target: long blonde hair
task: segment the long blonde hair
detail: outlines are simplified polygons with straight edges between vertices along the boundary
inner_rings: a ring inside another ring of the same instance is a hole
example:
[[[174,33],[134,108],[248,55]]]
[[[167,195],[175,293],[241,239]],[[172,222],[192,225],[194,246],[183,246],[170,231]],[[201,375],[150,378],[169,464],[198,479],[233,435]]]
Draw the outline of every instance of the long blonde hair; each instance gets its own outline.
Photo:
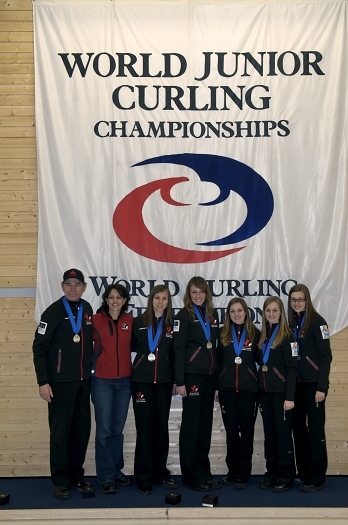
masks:
[[[246,303],[243,298],[234,298],[229,301],[226,310],[225,320],[221,332],[220,337],[222,345],[226,347],[231,343],[231,330],[232,322],[230,316],[230,309],[233,304],[239,303],[242,307],[245,313],[244,327],[248,338],[252,343],[255,335],[255,328],[251,320],[250,314]]]
[[[262,319],[262,326],[260,338],[258,346],[261,350],[262,344],[266,339],[267,336],[266,331],[266,325],[265,310],[272,302],[276,303],[280,310],[280,314],[279,327],[277,334],[274,340],[273,345],[275,347],[281,343],[285,336],[292,334],[286,319],[285,311],[283,303],[279,297],[275,296],[272,296],[267,298],[264,302],[263,306]]]
[[[186,290],[184,297],[184,307],[189,313],[192,318],[195,318],[195,315],[192,301],[190,295],[190,289],[192,285],[198,288],[204,293],[206,294],[205,307],[206,313],[206,317],[212,317],[214,309],[212,301],[212,295],[208,284],[206,280],[199,276],[195,276],[190,279],[187,285]]]

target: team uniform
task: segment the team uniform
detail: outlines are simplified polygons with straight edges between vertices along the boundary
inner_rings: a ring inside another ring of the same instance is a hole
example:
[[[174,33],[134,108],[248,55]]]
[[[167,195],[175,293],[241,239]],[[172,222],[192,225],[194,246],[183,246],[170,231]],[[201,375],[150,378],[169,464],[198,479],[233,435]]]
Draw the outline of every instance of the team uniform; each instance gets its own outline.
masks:
[[[300,312],[300,318],[295,313],[294,318],[295,332],[299,332],[298,379],[295,398],[295,405],[293,416],[293,431],[298,477],[303,480],[305,484],[318,486],[324,483],[328,463],[325,434],[325,400],[319,403],[315,403],[315,395],[317,391],[327,394],[329,385],[330,364],[332,359],[328,329],[326,321],[319,314],[315,314],[305,334],[301,333],[300,325],[305,312]]]
[[[284,411],[284,401],[294,401],[296,387],[297,367],[297,344],[293,335],[286,335],[277,347],[271,346],[268,360],[265,364],[262,349],[259,350],[260,367],[258,371],[260,395],[259,400],[264,430],[265,441],[264,445],[266,464],[266,472],[264,479],[271,484],[278,483],[291,484],[295,478],[295,467],[292,437],[292,410]],[[277,325],[272,325],[272,332],[267,335],[267,344],[273,331]]]
[[[77,318],[79,305],[83,307],[83,311],[81,328],[78,334],[74,333],[67,311],[61,298],[46,309],[43,313],[38,327],[35,333],[35,338],[33,344],[34,364],[39,386],[50,384],[54,396],[48,404],[48,409],[50,432],[50,464],[52,480],[55,486],[68,485],[75,480],[82,478],[84,473],[83,465],[89,439],[91,422],[90,411],[90,378],[92,351],[92,309],[89,303],[80,298],[79,303],[68,301],[73,317]]]
[[[140,491],[151,491],[153,482],[164,483],[172,478],[166,466],[169,449],[169,439],[168,424],[173,384],[173,326],[165,326],[163,313],[163,320],[158,342],[152,354],[150,350],[148,340],[148,327],[144,326],[142,315],[138,317],[133,321],[132,340],[132,352],[136,352],[131,378],[131,388],[135,421],[137,433],[134,463],[134,476]],[[150,328],[155,334],[159,325],[159,320],[154,317]],[[172,479],[172,485],[178,487]]]
[[[246,337],[240,354],[237,356],[232,340],[228,346],[223,346],[220,341],[217,349],[218,367],[218,374],[219,380],[218,384],[221,412],[226,432],[226,439],[227,449],[226,462],[228,469],[227,480],[237,480],[244,483],[249,480],[251,472],[255,421],[257,413],[258,389],[258,378],[256,364],[259,360],[257,344],[260,336],[259,330],[255,329],[255,335],[252,342]],[[238,344],[244,328],[244,324],[240,325],[234,324]]]
[[[214,399],[216,384],[216,372],[217,368],[216,347],[219,326],[217,313],[214,309],[213,316],[209,319],[211,334],[210,349],[204,331],[197,317],[192,318],[186,309],[182,309],[175,318],[174,323],[175,376],[177,386],[185,385],[187,394],[183,399],[183,408],[179,442],[180,460],[183,483],[193,487],[197,487],[213,479],[210,469],[209,454],[211,439]],[[202,313],[205,320],[205,309],[201,308]]]
[[[96,430],[95,450],[96,462],[96,468],[98,480],[101,485],[121,479],[123,475],[121,471],[124,466],[123,447],[124,438],[123,431],[127,416],[131,394],[130,389],[130,377],[132,369],[131,358],[131,334],[133,319],[133,315],[123,312],[115,321],[109,314],[107,309],[101,308],[99,313],[92,317],[94,347],[92,373],[92,400],[95,408]]]

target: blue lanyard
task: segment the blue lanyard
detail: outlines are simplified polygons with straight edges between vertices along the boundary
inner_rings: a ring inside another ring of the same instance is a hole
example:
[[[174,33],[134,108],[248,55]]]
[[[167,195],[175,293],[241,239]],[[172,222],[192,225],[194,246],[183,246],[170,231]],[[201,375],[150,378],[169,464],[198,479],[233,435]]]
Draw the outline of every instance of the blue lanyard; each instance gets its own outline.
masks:
[[[274,330],[266,348],[266,342],[262,343],[262,349],[263,363],[266,364],[269,358],[270,352],[271,347],[275,338],[279,328],[279,323]]]
[[[301,333],[301,331],[304,325],[306,316],[306,314],[305,312],[300,323],[299,327],[297,329],[296,322],[293,331],[295,337],[298,343],[298,349],[299,349]]]
[[[153,335],[153,321],[151,324],[148,328],[148,342],[149,348],[151,353],[155,353],[154,352],[157,347],[162,331],[163,320],[163,316],[162,316],[159,323],[155,336],[154,338]]]
[[[198,319],[206,337],[207,341],[210,341],[211,339],[211,328],[209,320],[203,320],[203,318],[199,310],[195,304],[193,304],[194,311]]]
[[[238,344],[237,339],[235,328],[233,324],[232,325],[232,340],[234,348],[234,350],[237,356],[239,356],[241,353],[245,342],[246,336],[246,331],[244,328],[239,342]]]
[[[78,305],[78,310],[77,321],[75,322],[74,316],[73,316],[71,308],[66,297],[64,295],[63,299],[63,303],[66,310],[68,314],[73,332],[76,334],[80,333],[82,322],[83,306],[81,302],[79,306]]]

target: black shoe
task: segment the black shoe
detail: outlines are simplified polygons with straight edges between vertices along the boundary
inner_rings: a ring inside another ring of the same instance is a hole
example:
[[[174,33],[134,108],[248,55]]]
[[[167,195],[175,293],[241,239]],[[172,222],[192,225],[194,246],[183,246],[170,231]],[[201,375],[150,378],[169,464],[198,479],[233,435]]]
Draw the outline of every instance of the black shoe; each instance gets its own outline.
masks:
[[[122,474],[120,478],[116,478],[114,481],[121,486],[126,486],[130,485],[133,481],[133,480],[132,476],[128,476],[121,473]]]
[[[237,490],[242,490],[246,488],[248,483],[240,479],[236,479],[233,484],[233,488]]]
[[[212,490],[212,486],[208,483],[203,483],[198,485],[192,486],[193,490],[198,491],[207,491],[205,492]]]
[[[258,487],[259,489],[263,490],[267,490],[273,487],[274,483],[269,479],[268,478],[264,478],[259,482]]]
[[[54,487],[54,495],[57,499],[62,500],[67,500],[71,498],[71,493],[70,488],[68,484],[63,484]]]
[[[207,483],[210,487],[211,490],[218,490],[222,488],[222,483],[217,480],[213,478],[211,478],[211,479],[207,481]]]
[[[170,489],[177,489],[178,487],[178,485],[174,478],[170,477],[164,480],[160,483],[163,488]]]
[[[224,477],[223,476],[222,483],[225,485],[232,485],[236,480],[228,475]]]
[[[281,493],[286,492],[292,488],[294,483],[293,481],[283,482],[278,482],[276,481],[273,486],[272,488],[272,492],[277,493]]]
[[[78,478],[80,479],[76,479],[71,482],[72,487],[78,491],[78,492],[82,493],[83,491],[87,491],[93,489],[93,485],[92,485],[87,481],[83,478]]]
[[[102,484],[101,485],[102,490],[104,494],[112,494],[117,493],[117,489],[116,482],[114,481],[109,481]]]
[[[301,491],[305,492],[312,493],[316,492],[325,487],[325,481],[319,484],[309,484],[303,483],[301,486]]]
[[[146,488],[139,488],[139,492],[143,495],[148,496],[152,494],[152,487],[148,487]]]

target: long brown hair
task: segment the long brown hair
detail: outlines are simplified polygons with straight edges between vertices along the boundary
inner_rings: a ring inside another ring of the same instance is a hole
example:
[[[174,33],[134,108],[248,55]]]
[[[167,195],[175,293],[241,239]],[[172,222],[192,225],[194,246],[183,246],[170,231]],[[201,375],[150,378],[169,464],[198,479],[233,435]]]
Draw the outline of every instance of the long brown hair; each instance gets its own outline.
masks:
[[[276,303],[280,310],[280,314],[279,327],[277,334],[274,340],[273,345],[275,347],[281,343],[285,336],[292,334],[286,319],[285,311],[283,303],[279,297],[275,296],[272,296],[267,298],[264,302],[263,306],[262,319],[262,326],[260,338],[258,346],[260,348],[262,347],[262,343],[266,340],[266,325],[265,310],[272,302]]]
[[[297,292],[301,292],[304,294],[306,302],[305,309],[305,313],[306,317],[304,325],[301,331],[304,336],[314,316],[317,312],[314,307],[312,303],[310,294],[309,290],[306,285],[298,283],[291,288],[289,292],[288,299],[288,320],[290,328],[293,330],[294,326],[294,319],[297,313],[292,309],[290,301],[292,293]]]
[[[148,300],[146,311],[142,315],[143,321],[145,326],[148,327],[151,325],[153,317],[153,299],[156,294],[162,292],[168,292],[168,303],[167,307],[164,312],[165,314],[164,321],[166,326],[173,326],[172,309],[172,302],[171,295],[168,288],[164,285],[156,285],[151,291]]]
[[[200,289],[202,292],[206,294],[205,307],[206,313],[206,317],[212,317],[214,309],[212,301],[212,295],[208,284],[206,280],[202,277],[198,276],[193,276],[190,280],[187,285],[186,290],[184,297],[184,307],[189,313],[192,318],[196,317],[195,316],[193,305],[190,295],[190,289],[192,285]]]
[[[246,303],[243,298],[234,298],[229,301],[226,310],[225,320],[221,332],[220,336],[221,342],[223,346],[228,346],[231,342],[231,330],[232,322],[230,316],[230,309],[233,304],[239,303],[242,307],[245,313],[244,327],[248,338],[252,343],[255,335],[255,328],[251,320],[250,314]]]

